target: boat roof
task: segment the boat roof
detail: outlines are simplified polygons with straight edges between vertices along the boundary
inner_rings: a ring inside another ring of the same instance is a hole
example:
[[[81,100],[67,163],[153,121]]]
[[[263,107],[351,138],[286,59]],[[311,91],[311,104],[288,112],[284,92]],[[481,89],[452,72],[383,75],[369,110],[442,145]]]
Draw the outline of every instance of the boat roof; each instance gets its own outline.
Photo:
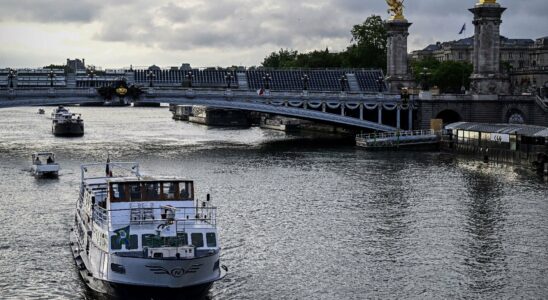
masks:
[[[169,176],[128,176],[126,177],[109,177],[93,178],[85,179],[85,183],[88,185],[98,185],[110,183],[138,182],[168,182],[170,181],[189,182],[193,180],[187,180],[183,178],[179,177]]]
[[[548,137],[548,128],[539,126],[519,124],[492,124],[486,123],[464,122],[455,122],[457,123],[452,123],[445,126],[446,129],[458,129],[470,131],[485,132],[489,133],[512,134],[516,134],[525,136],[536,137]]]
[[[43,151],[41,152],[34,152],[33,155],[43,156],[50,155],[54,155],[54,153],[52,152]]]

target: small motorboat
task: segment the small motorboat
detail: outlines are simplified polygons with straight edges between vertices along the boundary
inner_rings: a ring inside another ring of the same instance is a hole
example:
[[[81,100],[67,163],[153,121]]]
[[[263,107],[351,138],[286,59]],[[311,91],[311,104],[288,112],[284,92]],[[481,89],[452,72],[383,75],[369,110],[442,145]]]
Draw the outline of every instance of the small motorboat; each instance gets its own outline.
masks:
[[[55,154],[51,152],[36,152],[32,154],[32,162],[31,171],[35,176],[40,177],[50,176],[54,177],[58,176],[58,173],[60,168],[59,164],[55,160]]]

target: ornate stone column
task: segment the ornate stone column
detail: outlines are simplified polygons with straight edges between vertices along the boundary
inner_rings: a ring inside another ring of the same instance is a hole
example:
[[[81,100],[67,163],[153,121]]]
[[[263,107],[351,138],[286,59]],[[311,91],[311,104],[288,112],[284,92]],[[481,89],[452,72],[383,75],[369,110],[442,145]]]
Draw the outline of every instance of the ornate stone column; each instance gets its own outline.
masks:
[[[480,0],[473,8],[469,9],[474,15],[474,19],[473,24],[475,25],[474,46],[473,58],[474,70],[471,76],[471,89],[474,94],[509,94],[510,82],[508,77],[501,73],[500,66],[500,25],[502,22],[501,17],[506,8],[501,7],[495,0]]]
[[[390,92],[399,93],[401,88],[412,86],[414,81],[410,73],[409,74],[408,63],[407,40],[409,34],[408,30],[412,23],[410,23],[404,18],[402,14],[397,14],[384,23],[387,31],[387,75],[386,80]]]

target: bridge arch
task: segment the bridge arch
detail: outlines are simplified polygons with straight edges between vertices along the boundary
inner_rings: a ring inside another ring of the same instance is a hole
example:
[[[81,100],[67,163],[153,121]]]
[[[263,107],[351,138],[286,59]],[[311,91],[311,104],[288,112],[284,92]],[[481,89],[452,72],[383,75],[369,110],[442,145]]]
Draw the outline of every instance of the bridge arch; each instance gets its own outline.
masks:
[[[440,112],[436,115],[436,119],[441,119],[443,120],[443,124],[448,124],[462,121],[463,119],[459,113],[457,111],[449,109],[447,109]]]

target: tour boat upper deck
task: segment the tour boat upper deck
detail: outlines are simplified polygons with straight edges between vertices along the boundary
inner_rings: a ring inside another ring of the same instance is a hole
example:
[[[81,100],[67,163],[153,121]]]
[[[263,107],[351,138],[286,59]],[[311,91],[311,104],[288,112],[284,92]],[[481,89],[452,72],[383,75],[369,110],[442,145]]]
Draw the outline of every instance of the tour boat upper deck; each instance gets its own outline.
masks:
[[[196,255],[218,250],[216,234],[216,208],[210,205],[209,196],[206,201],[195,200],[194,182],[175,177],[152,177],[139,174],[138,165],[129,163],[109,163],[110,167],[121,166],[134,173],[128,176],[112,177],[112,173],[105,177],[97,177],[87,178],[85,174],[89,165],[82,167],[82,188],[78,209],[89,217],[99,229],[109,233],[110,239],[102,243],[110,244],[110,250],[121,252],[128,251],[141,251],[147,248],[192,246],[196,248]],[[119,233],[121,229],[131,233],[127,244],[120,243]],[[164,253],[162,257],[170,256],[169,253]]]

